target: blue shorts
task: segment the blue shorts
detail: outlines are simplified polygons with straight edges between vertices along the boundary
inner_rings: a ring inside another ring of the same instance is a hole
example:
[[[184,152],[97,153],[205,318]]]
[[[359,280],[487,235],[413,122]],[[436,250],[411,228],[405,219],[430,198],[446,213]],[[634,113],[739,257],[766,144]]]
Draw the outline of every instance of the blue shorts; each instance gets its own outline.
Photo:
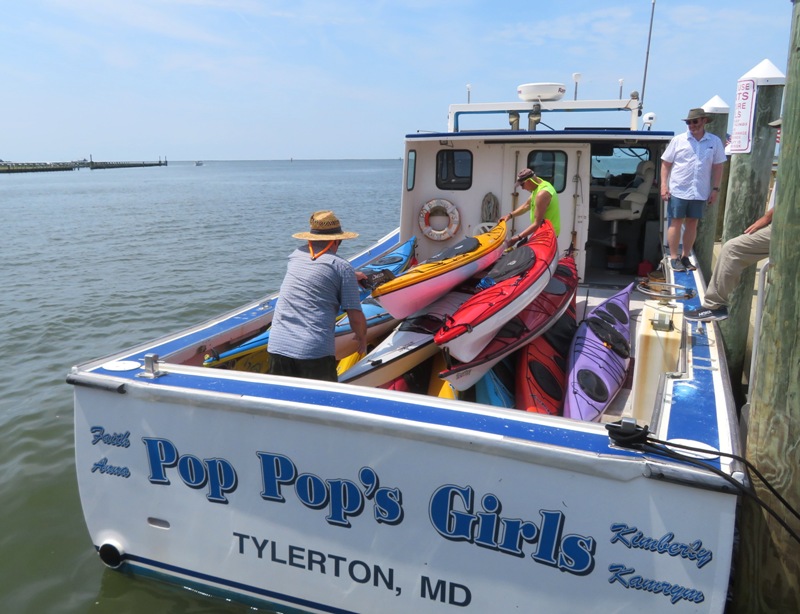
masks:
[[[667,213],[670,220],[674,219],[693,218],[702,219],[704,212],[708,201],[702,200],[691,200],[679,198],[674,196],[670,196]]]

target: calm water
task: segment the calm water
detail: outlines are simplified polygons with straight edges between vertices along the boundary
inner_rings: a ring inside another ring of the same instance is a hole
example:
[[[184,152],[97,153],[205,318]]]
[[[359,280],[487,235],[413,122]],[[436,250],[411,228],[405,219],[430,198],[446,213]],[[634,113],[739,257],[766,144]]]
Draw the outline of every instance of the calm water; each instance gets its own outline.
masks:
[[[95,553],[82,518],[74,467],[72,390],[64,381],[70,367],[195,323],[276,290],[285,270],[285,257],[298,243],[289,235],[307,228],[311,211],[332,207],[347,228],[362,235],[346,244],[345,255],[364,248],[396,226],[401,186],[402,161],[379,161],[207,162],[200,168],[189,162],[154,168],[0,175],[0,346],[5,363],[0,388],[0,610],[15,613],[157,613],[244,612],[252,609],[156,582],[139,580],[105,569]]]

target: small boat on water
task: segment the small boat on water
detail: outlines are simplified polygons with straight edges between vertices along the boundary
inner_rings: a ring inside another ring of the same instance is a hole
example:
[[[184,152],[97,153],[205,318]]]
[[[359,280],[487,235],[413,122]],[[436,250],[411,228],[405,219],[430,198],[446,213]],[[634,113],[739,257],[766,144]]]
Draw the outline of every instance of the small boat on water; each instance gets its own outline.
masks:
[[[622,385],[602,412],[590,421],[494,405],[499,392],[515,387],[504,376],[515,360],[519,380],[522,349],[494,366],[486,397],[433,385],[442,357],[435,354],[383,388],[272,376],[247,368],[203,367],[204,357],[233,349],[269,328],[277,298],[274,293],[190,328],[73,367],[67,378],[74,391],[75,461],[79,493],[90,538],[102,561],[112,568],[277,611],[308,612],[597,612],[723,612],[730,577],[738,487],[748,484],[744,468],[732,455],[740,453],[739,432],[718,325],[684,321],[683,310],[698,308],[705,288],[700,271],[681,273],[678,283],[667,267],[665,284],[681,283],[685,299],[650,297],[633,287],[629,302],[631,360]],[[525,84],[518,100],[450,105],[447,128],[440,132],[419,131],[406,135],[399,224],[350,261],[357,267],[368,265],[414,237],[418,262],[431,261],[481,235],[490,235],[486,259],[463,269],[472,282],[500,256],[506,236],[520,230],[497,220],[520,205],[515,176],[526,166],[550,182],[561,197],[558,254],[572,253],[579,281],[575,306],[578,319],[634,282],[637,263],[662,259],[663,231],[657,175],[640,218],[611,223],[592,213],[610,188],[628,185],[641,161],[658,161],[673,134],[638,125],[643,110],[636,94],[619,100],[559,100],[564,86]],[[421,265],[376,288],[375,298],[400,321],[462,284]],[[611,128],[559,126],[559,118],[587,117],[587,112],[623,115]]]

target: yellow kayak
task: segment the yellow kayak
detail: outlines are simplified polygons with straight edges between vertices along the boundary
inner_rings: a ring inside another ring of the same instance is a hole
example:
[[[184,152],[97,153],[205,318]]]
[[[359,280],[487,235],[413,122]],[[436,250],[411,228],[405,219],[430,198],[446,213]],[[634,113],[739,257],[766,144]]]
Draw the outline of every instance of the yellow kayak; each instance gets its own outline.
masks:
[[[450,382],[439,377],[439,373],[447,368],[444,355],[441,351],[433,358],[427,395],[436,397],[454,399],[458,398],[458,393]]]
[[[337,375],[340,375],[346,371],[360,361],[365,355],[356,351],[351,354],[339,360],[337,364]]]
[[[372,293],[384,309],[397,319],[403,319],[439,298],[477,273],[489,267],[500,258],[504,250],[507,230],[505,221],[501,221],[493,228],[487,232],[473,237],[465,237],[455,244],[403,273],[394,279],[378,286]]]

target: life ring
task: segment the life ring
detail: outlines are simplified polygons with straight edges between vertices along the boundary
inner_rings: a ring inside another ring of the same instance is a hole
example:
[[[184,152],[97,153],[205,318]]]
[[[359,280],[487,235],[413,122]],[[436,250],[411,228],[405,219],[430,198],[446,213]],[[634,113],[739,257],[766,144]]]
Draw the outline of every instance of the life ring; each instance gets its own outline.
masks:
[[[460,224],[460,216],[458,211],[454,204],[447,200],[443,199],[432,199],[424,204],[420,211],[418,219],[419,225],[424,235],[433,240],[438,241],[443,241],[453,237],[456,233]],[[446,214],[450,221],[447,226],[441,230],[435,230],[430,225],[430,218],[432,214],[439,214],[441,213]]]

